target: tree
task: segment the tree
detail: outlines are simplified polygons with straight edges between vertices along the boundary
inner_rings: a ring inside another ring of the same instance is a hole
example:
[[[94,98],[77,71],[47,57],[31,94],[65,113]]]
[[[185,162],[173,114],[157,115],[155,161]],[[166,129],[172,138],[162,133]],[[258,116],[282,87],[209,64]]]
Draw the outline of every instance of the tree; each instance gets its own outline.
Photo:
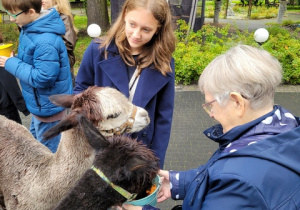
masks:
[[[277,19],[277,23],[281,24],[280,23],[282,22],[284,14],[287,9],[287,1],[283,0],[281,0],[280,3],[278,13]]]
[[[250,19],[251,19],[251,15],[253,2],[252,0],[249,0],[249,4],[247,17]]]
[[[220,0],[215,0],[215,4],[214,17],[213,22],[214,24],[218,24],[219,22],[219,15],[221,11],[222,1]]]
[[[95,23],[97,24],[101,27],[102,31],[108,31],[106,30],[110,27],[108,13],[107,5],[107,1],[105,0],[87,0],[87,11],[88,25]]]

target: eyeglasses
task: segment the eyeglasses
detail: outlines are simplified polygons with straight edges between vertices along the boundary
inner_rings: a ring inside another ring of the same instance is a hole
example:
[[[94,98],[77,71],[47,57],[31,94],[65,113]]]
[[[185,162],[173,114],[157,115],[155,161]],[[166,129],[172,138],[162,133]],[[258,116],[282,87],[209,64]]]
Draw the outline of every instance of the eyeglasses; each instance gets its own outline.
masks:
[[[16,14],[13,14],[9,12],[6,10],[5,11],[7,14],[15,19],[17,18],[17,16],[21,15],[21,14],[26,12],[29,10],[24,10]]]
[[[207,103],[203,104],[202,105],[203,109],[209,114],[211,113],[212,107],[212,103],[213,103],[217,100],[215,99]]]

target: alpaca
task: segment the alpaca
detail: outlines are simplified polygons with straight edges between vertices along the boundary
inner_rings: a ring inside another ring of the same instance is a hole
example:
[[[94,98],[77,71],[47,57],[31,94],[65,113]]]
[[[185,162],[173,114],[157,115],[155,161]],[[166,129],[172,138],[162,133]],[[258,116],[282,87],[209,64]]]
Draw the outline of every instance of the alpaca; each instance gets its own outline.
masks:
[[[4,198],[4,203],[7,209],[12,210],[42,210],[53,209],[57,204],[81,177],[87,169],[91,167],[95,156],[95,152],[88,142],[84,134],[78,126],[76,115],[82,115],[94,123],[95,126],[105,135],[112,135],[112,133],[133,132],[139,131],[149,123],[149,118],[147,113],[144,109],[134,106],[125,96],[115,89],[111,88],[90,87],[82,93],[75,95],[57,95],[51,97],[51,101],[57,105],[62,106],[67,108],[71,108],[69,114],[58,124],[45,133],[45,138],[48,139],[62,132],[61,141],[55,154],[42,144],[36,140],[26,128],[0,115],[0,196]]]
[[[116,205],[121,206],[126,200],[130,199],[133,195],[137,195],[137,199],[146,196],[146,190],[150,189],[152,185],[152,181],[156,176],[159,169],[159,163],[153,152],[144,145],[124,135],[111,137],[112,138],[105,139],[93,125],[93,124],[83,117],[79,118],[79,124],[84,132],[92,147],[96,150],[96,154],[92,168],[88,169],[81,179],[75,184],[75,186],[58,205],[54,210],[64,210],[68,209],[77,210],[106,210],[110,207]],[[127,191],[126,193],[122,195],[109,184],[108,181]],[[107,181],[101,177],[106,176]]]

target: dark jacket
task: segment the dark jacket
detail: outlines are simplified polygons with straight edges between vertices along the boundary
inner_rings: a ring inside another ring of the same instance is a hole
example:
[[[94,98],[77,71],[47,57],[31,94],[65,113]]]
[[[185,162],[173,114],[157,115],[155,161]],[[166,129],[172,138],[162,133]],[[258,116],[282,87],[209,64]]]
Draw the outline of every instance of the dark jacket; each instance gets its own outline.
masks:
[[[68,57],[66,47],[62,39],[61,35],[65,34],[65,26],[59,15],[55,9],[50,9],[45,12],[49,14],[43,14],[36,20],[22,27],[20,34],[19,41],[18,53],[17,57],[12,57],[7,60],[4,68],[19,79],[22,89],[23,96],[26,102],[27,107],[32,114],[43,117],[46,117],[54,115],[64,110],[64,108],[56,106],[49,101],[48,96],[56,94],[72,94],[72,82]]]
[[[258,119],[244,125],[235,127],[223,135],[220,126],[215,126],[205,131],[205,134],[210,138],[220,144],[220,147],[205,165],[200,166],[199,168],[183,172],[179,172],[179,189],[178,199],[184,199],[183,205],[183,209],[231,210],[250,209],[262,210],[273,209],[287,209],[291,210],[300,208],[300,134],[299,119],[295,117],[286,110],[279,106],[275,106],[274,110],[270,113]],[[231,148],[229,151],[225,148]]]
[[[154,151],[160,159],[161,168],[163,166],[166,152],[170,136],[173,112],[174,104],[175,84],[174,61],[173,59],[171,63],[172,72],[164,76],[158,71],[149,67],[142,70],[133,100],[133,104],[146,109],[148,112],[151,122],[147,127],[138,133],[131,136],[136,137]],[[102,87],[106,87],[107,86],[115,88],[121,92],[127,97],[129,97],[129,81],[127,73],[127,68],[125,63],[122,59],[115,44],[111,43],[107,50],[108,50],[108,59],[104,60],[103,49],[99,50],[99,44],[93,41],[86,50],[78,73],[76,79],[76,84],[74,89],[74,93],[78,93],[86,89],[90,86],[96,85]]]
[[[27,108],[17,81],[15,77],[9,73],[10,72],[5,71],[3,67],[0,67],[0,114],[5,116],[11,119],[10,117],[12,112],[14,112],[13,116],[14,115],[19,115],[18,110],[24,114],[26,116],[30,114],[30,113]],[[20,121],[16,121],[20,123],[22,122]]]

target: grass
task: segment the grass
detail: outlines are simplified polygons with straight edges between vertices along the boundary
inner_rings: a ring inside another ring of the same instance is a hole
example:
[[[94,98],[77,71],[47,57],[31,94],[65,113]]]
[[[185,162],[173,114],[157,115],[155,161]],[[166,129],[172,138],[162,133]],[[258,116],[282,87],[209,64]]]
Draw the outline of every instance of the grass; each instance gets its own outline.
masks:
[[[76,75],[82,59],[84,53],[86,49],[92,40],[93,39],[89,37],[86,32],[87,26],[87,18],[88,17],[84,16],[75,15],[74,19],[75,25],[79,32],[78,33],[78,40],[76,44],[74,52],[76,59],[74,66],[75,75]]]

